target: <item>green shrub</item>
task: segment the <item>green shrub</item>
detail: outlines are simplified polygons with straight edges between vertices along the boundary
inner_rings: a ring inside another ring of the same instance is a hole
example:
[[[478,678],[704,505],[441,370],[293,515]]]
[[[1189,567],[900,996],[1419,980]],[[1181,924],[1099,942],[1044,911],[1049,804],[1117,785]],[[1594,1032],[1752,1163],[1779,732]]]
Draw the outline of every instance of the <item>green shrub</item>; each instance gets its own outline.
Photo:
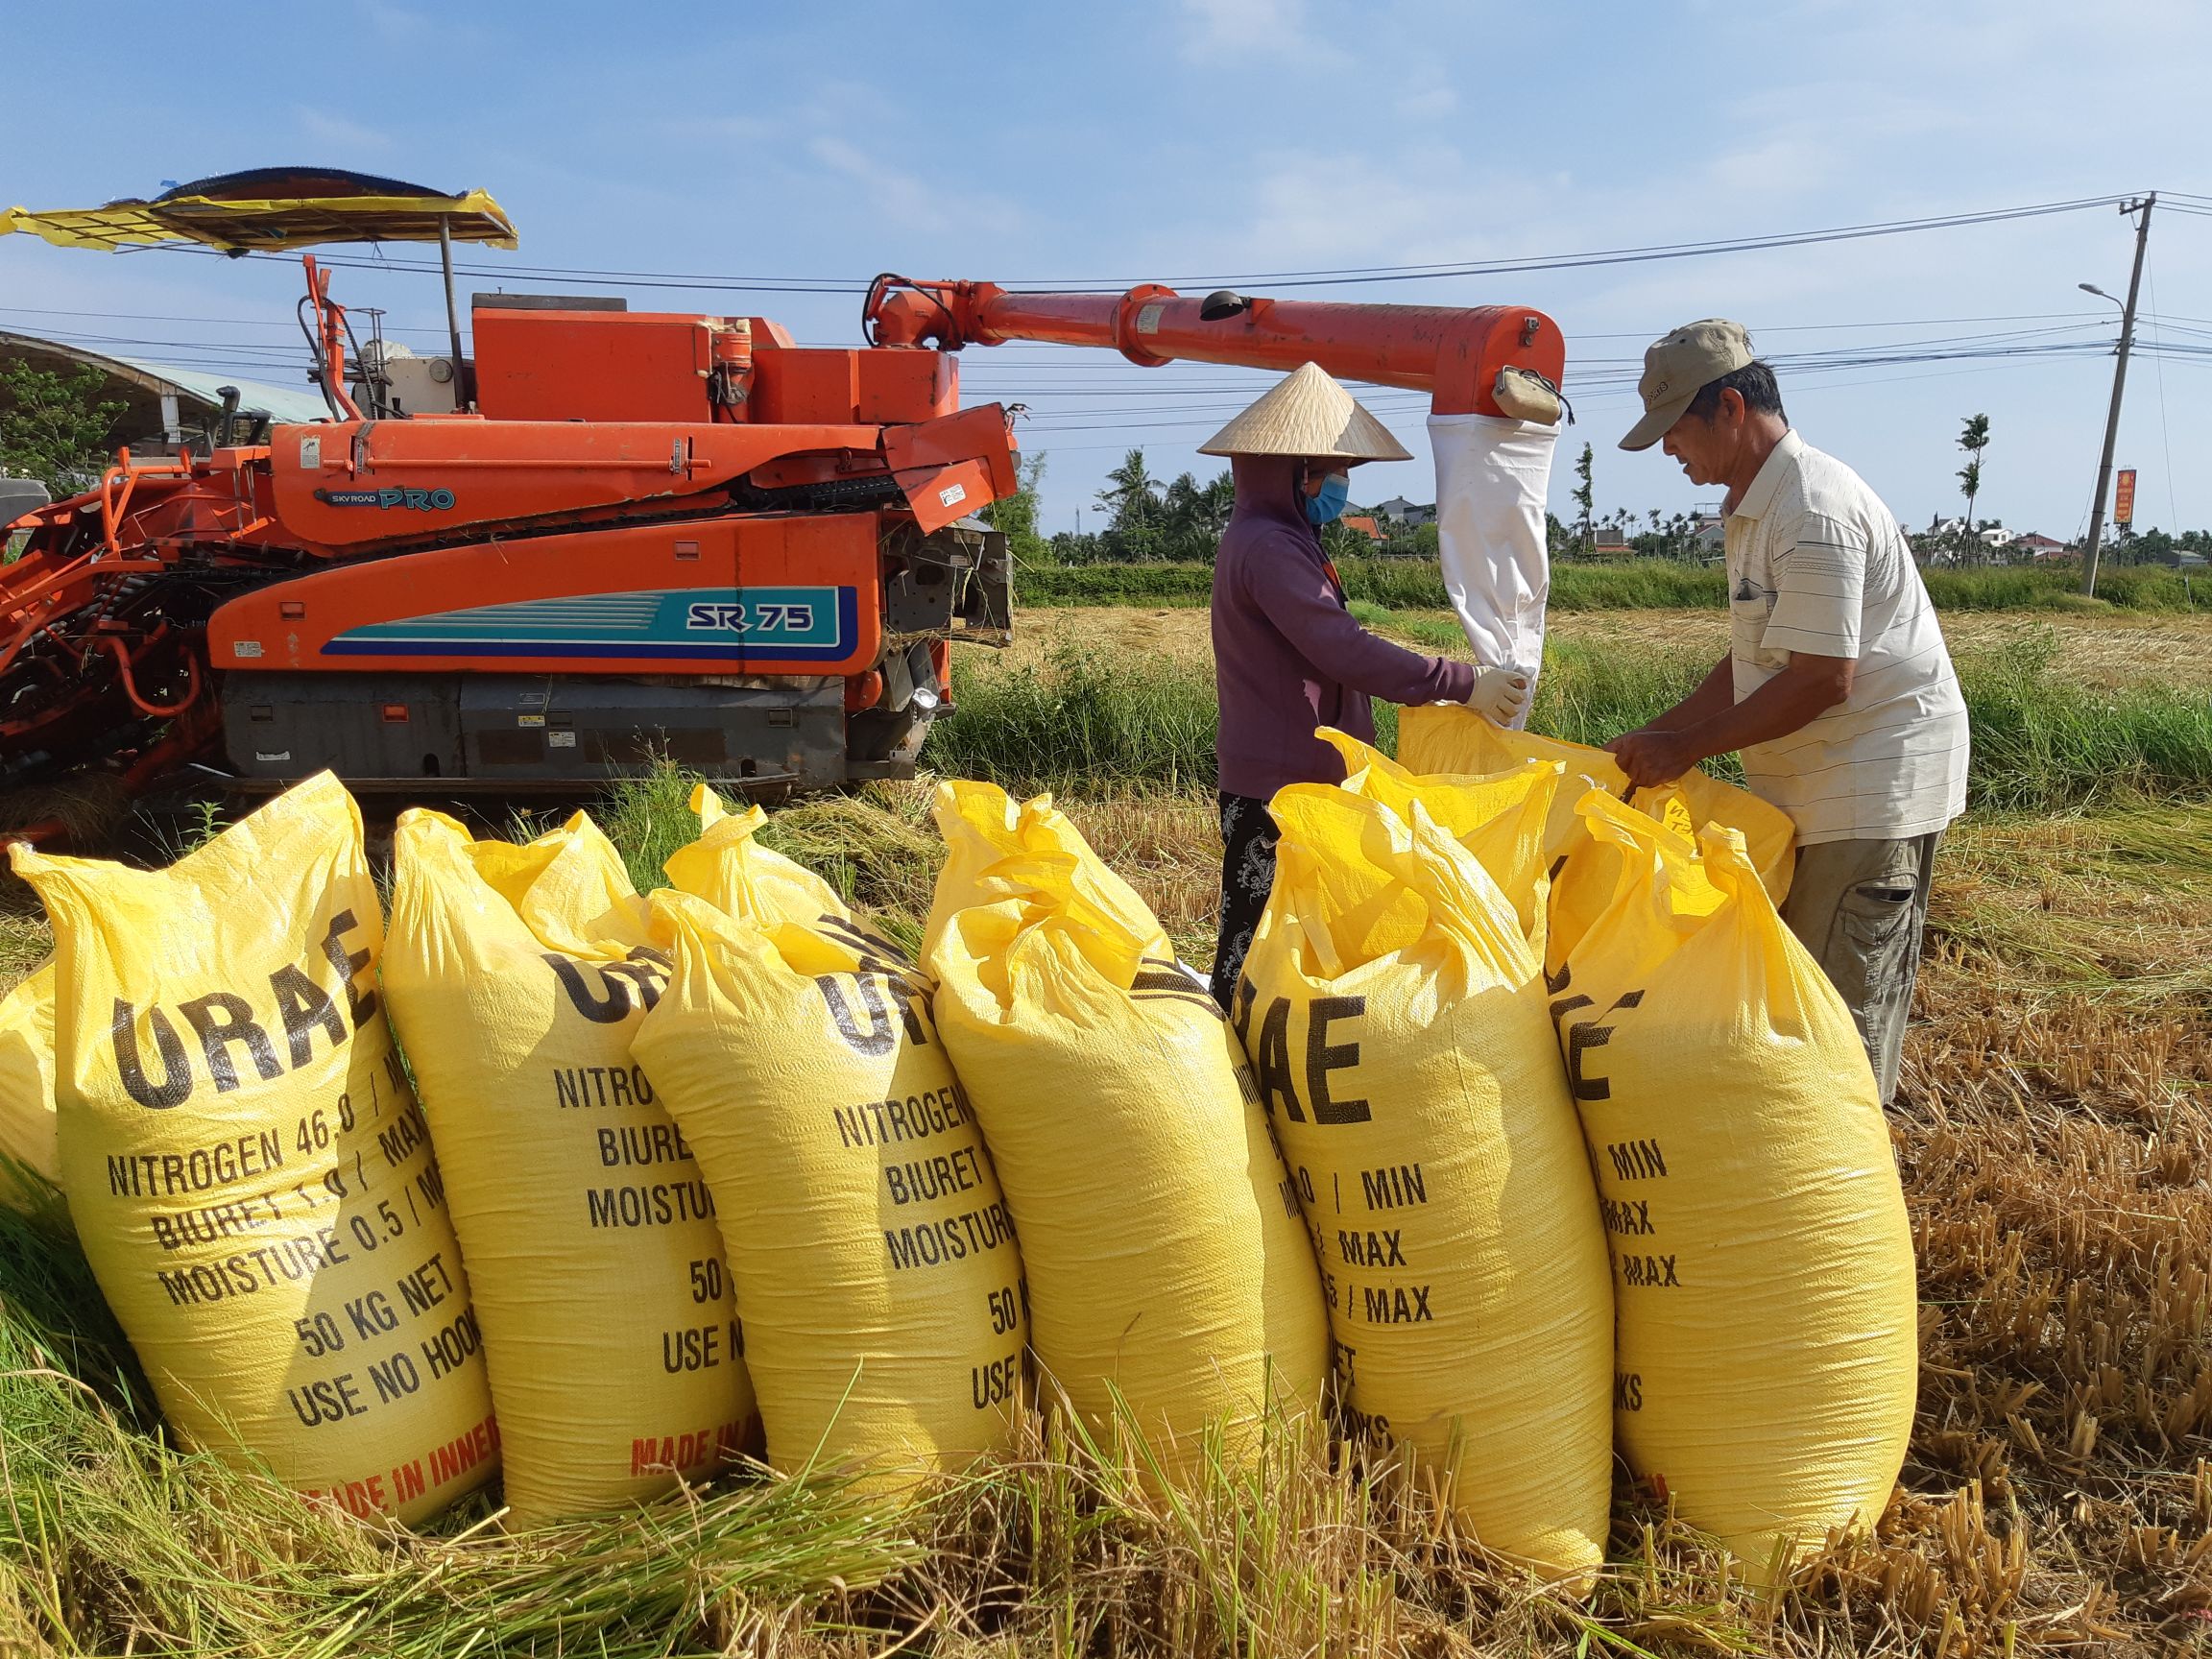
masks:
[[[1026,565],[1016,573],[1013,597],[1018,605],[1039,607],[1112,605],[1201,606],[1210,602],[1213,572],[1211,565],[1156,563],[1138,565],[1076,565],[1057,566]]]
[[[2080,568],[2076,562],[2046,565],[1929,569],[1923,575],[1932,598],[1939,609],[1960,611],[2066,610],[2113,608],[2140,612],[2180,612],[2195,608],[2196,598],[2180,571],[2157,565],[2111,566],[2101,568],[2096,598],[2080,593]],[[2212,601],[2212,584],[2207,584],[2206,601]]]
[[[1923,578],[1938,609],[1962,611],[2105,610],[2178,613],[2212,605],[2212,574],[2200,598],[2182,572],[2164,566],[2118,566],[2102,571],[2096,599],[2080,595],[2078,565],[1926,570]],[[1720,566],[1647,559],[1607,564],[1561,563],[1552,565],[1550,609],[1562,612],[1667,608],[1719,608],[1726,603],[1726,579]],[[1016,582],[1017,603],[1042,607],[1094,605],[1204,605],[1210,600],[1212,566],[1198,564],[1146,564],[1022,568]],[[1399,610],[1436,610],[1450,606],[1440,572],[1434,563],[1414,559],[1346,559],[1336,565],[1349,599]]]

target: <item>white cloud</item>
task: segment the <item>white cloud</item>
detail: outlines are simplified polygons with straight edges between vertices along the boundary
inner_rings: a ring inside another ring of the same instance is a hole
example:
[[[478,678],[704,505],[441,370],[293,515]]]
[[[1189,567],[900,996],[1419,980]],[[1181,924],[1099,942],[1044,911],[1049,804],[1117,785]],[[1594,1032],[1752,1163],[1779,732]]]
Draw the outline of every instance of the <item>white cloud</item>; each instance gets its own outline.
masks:
[[[1277,59],[1294,55],[1308,57],[1317,55],[1306,24],[1305,0],[1183,0],[1183,12],[1190,29],[1180,43],[1184,57],[1198,60],[1247,58]]]
[[[943,229],[954,226],[979,233],[1003,234],[1021,223],[1021,215],[1011,203],[939,180],[932,180],[890,166],[881,153],[864,149],[843,138],[823,134],[808,141],[807,152],[819,164],[855,187],[871,208],[892,228],[908,230]]]
[[[394,140],[386,133],[325,110],[299,105],[295,109],[296,119],[302,132],[315,142],[343,152],[337,156],[318,158],[328,164],[339,164],[358,156],[359,153],[383,153],[395,148]]]
[[[419,12],[397,6],[370,1],[363,8],[363,14],[372,30],[387,42],[410,45],[418,43],[430,34],[430,20]]]

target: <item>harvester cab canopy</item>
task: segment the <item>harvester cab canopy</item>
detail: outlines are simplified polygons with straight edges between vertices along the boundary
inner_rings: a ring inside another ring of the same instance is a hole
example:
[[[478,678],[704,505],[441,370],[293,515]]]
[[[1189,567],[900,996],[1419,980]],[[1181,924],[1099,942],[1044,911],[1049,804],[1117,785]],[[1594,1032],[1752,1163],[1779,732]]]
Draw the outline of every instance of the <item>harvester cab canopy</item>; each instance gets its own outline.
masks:
[[[274,167],[227,174],[176,185],[152,200],[125,198],[95,208],[34,212],[18,206],[0,213],[0,232],[33,233],[57,246],[106,251],[176,242],[195,242],[235,256],[346,242],[466,240],[510,250],[517,246],[516,229],[496,202],[484,190],[449,194],[403,181],[329,168]]]
[[[18,206],[0,213],[0,233],[34,233],[56,246],[111,252],[180,242],[201,244],[234,257],[337,243],[411,241],[438,243],[441,251],[452,363],[460,373],[464,359],[450,249],[456,240],[514,250],[517,234],[502,207],[482,189],[451,194],[399,180],[333,168],[272,167],[221,175],[175,185],[150,201],[127,197],[95,208],[35,212]],[[335,357],[342,320],[328,304],[326,281],[318,277],[311,257],[306,261],[310,295],[320,314],[325,354]],[[326,385],[333,417],[359,413],[344,396],[342,365]]]

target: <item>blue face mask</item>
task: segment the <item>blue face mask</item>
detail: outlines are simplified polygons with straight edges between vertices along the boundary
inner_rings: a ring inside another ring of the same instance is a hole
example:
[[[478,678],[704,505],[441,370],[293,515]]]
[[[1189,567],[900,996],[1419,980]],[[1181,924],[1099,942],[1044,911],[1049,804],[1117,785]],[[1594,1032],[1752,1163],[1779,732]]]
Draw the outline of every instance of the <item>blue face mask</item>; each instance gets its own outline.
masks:
[[[1326,476],[1317,494],[1306,496],[1305,511],[1310,523],[1317,527],[1335,521],[1343,512],[1348,502],[1348,476],[1343,473],[1333,473]]]

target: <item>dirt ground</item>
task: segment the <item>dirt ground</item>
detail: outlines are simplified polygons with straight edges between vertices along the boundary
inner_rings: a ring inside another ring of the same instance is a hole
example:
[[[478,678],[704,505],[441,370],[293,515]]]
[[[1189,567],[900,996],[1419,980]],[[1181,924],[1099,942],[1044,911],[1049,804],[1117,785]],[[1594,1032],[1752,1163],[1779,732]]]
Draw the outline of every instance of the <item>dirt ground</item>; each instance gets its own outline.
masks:
[[[2058,644],[2057,661],[2068,676],[2100,685],[2118,686],[2148,682],[2212,684],[2212,608],[2197,614],[1956,613],[1943,616],[1944,633],[1956,656],[2000,651],[2017,642],[2054,637]],[[1046,660],[1070,644],[1109,656],[1123,653],[1199,665],[1211,662],[1209,613],[1201,608],[1096,607],[1022,611],[1016,619],[1016,642],[1001,659],[1007,667]],[[1726,616],[1708,609],[1554,613],[1551,620],[1551,636],[1558,640],[1719,655],[1726,641]],[[1407,620],[1451,621],[1449,612],[1403,612]]]

